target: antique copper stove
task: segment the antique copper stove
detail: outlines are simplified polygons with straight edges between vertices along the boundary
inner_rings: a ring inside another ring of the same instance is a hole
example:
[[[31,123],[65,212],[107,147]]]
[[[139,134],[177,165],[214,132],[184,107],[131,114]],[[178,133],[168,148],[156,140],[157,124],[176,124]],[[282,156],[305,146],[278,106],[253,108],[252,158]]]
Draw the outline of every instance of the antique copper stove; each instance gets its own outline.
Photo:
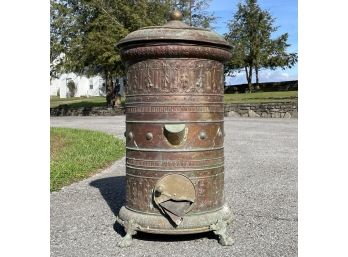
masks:
[[[131,33],[117,44],[127,71],[126,108],[126,204],[120,210],[117,222],[123,225],[127,234],[118,244],[123,247],[131,244],[133,235],[138,231],[160,234],[188,234],[212,231],[219,236],[219,242],[223,245],[232,245],[232,239],[226,235],[226,227],[232,220],[231,211],[224,202],[224,154],[223,146],[224,136],[223,79],[223,63],[231,58],[230,45],[220,36],[212,31],[188,26],[181,21],[182,17],[181,12],[175,11],[171,14],[171,20],[163,26],[146,27]]]

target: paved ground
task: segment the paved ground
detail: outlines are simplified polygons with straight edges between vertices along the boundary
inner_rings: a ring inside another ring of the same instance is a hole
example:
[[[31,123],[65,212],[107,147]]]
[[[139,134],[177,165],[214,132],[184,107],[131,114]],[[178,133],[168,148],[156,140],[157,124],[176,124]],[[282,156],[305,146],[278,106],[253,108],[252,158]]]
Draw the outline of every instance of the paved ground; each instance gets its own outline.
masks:
[[[187,236],[160,236],[144,234],[136,235],[133,247],[122,249],[117,248],[116,243],[123,234],[122,230],[115,222],[115,217],[122,204],[124,196],[125,165],[123,159],[117,162],[110,168],[97,175],[51,194],[51,257],[106,256],[110,257],[127,256],[201,256],[267,257],[276,256],[297,256],[297,120],[273,119],[253,119],[249,118],[241,119],[225,118],[225,188],[226,202],[232,207],[236,219],[229,232],[234,234],[235,244],[231,247],[223,247],[218,244],[213,234],[209,233]],[[63,117],[51,118],[51,126],[57,126],[101,130],[122,137],[125,128],[123,115],[115,117]]]

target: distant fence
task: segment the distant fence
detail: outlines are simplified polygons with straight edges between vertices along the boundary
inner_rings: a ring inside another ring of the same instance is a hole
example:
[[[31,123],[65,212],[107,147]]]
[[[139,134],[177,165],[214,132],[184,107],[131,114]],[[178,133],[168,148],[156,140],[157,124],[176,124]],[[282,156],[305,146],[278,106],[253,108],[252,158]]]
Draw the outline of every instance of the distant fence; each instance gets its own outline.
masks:
[[[261,92],[282,91],[297,91],[298,89],[298,80],[291,80],[293,81],[273,82],[259,83],[258,88],[256,88],[256,84],[253,84],[254,90],[252,91],[257,92]],[[240,85],[235,85],[225,86],[224,91],[227,94],[240,93],[244,93],[248,90],[248,85],[246,84],[238,84]]]

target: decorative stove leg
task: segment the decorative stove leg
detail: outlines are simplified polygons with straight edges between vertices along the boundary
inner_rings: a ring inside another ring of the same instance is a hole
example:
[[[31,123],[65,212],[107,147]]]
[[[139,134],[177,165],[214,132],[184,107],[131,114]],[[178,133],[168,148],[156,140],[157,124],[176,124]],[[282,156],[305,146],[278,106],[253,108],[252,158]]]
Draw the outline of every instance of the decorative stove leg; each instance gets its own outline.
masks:
[[[227,226],[232,220],[232,216],[227,220],[221,220],[217,221],[217,223],[210,225],[210,229],[214,232],[214,234],[218,235],[219,239],[219,243],[224,246],[229,246],[233,245],[234,241],[233,240],[230,236],[227,235]]]
[[[132,237],[137,233],[136,229],[139,228],[139,224],[138,226],[133,220],[125,221],[121,220],[120,218],[116,217],[117,222],[123,226],[126,233],[126,234],[117,244],[118,247],[122,248],[130,246],[133,242],[133,238]]]

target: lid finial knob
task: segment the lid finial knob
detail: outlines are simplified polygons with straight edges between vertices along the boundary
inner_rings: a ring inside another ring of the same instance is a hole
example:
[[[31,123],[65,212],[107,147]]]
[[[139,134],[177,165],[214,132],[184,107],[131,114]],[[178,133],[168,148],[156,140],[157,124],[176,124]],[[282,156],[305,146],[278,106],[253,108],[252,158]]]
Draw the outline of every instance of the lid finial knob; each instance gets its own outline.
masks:
[[[176,10],[175,10],[171,12],[170,15],[170,20],[177,20],[181,21],[183,17],[182,13],[180,11]]]

